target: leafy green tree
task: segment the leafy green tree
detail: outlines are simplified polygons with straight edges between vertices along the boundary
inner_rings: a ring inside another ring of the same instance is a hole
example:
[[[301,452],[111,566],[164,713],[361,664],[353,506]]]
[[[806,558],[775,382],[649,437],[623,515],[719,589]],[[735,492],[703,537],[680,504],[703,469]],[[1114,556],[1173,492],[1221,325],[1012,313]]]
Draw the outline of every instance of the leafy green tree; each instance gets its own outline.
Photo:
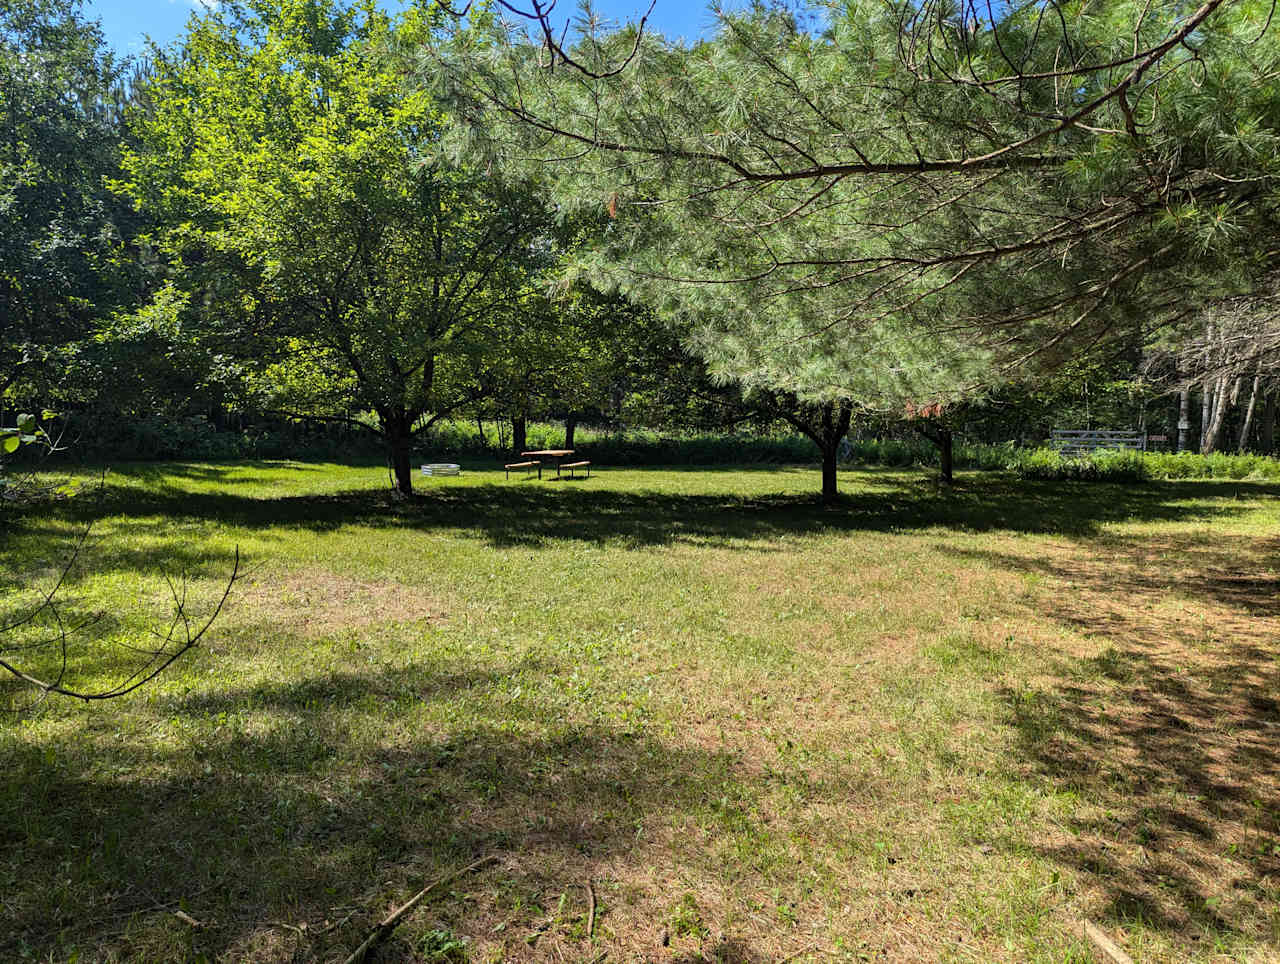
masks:
[[[122,109],[129,97],[127,65],[115,59],[106,46],[99,25],[83,17],[80,0],[10,0],[0,5],[0,395],[16,384],[26,384],[26,393],[52,400],[69,354],[85,343],[96,320],[133,300],[139,271],[124,247],[139,227],[133,212],[107,189],[106,178],[117,174],[123,132]]]
[[[534,194],[481,168],[450,167],[435,156],[445,118],[425,92],[405,91],[391,51],[423,35],[428,23],[414,11],[395,22],[370,3],[347,8],[322,0],[255,0],[244,8],[219,8],[193,20],[181,49],[157,58],[147,114],[138,120],[139,148],[127,154],[124,189],[163,224],[156,241],[181,270],[180,282],[201,295],[261,358],[277,364],[291,352],[303,353],[353,389],[346,408],[375,413],[400,493],[411,494],[410,440],[434,420],[475,399],[477,389],[440,374],[477,350],[476,339],[523,301],[537,269],[550,259],[545,205]],[[333,415],[332,396],[314,414]]]
[[[535,292],[520,312],[521,321],[494,333],[482,358],[484,375],[493,385],[493,404],[513,419],[513,447],[517,452],[525,447],[524,424],[529,417],[557,417],[565,419],[565,446],[572,449],[577,420],[584,415],[604,413],[616,394],[652,365],[650,347],[654,339],[665,339],[663,327],[646,308],[617,293],[607,294],[580,279],[553,292]]]

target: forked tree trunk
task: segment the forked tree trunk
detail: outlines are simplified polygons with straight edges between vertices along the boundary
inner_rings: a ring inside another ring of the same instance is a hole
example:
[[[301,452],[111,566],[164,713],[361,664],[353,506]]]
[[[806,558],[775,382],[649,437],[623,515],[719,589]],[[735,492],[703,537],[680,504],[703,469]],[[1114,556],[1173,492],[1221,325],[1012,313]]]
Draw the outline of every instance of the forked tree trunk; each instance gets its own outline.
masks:
[[[565,419],[565,440],[564,447],[571,450],[574,446],[575,435],[577,422],[576,419],[570,416]]]
[[[1202,454],[1207,454],[1217,450],[1226,414],[1229,407],[1228,396],[1228,388],[1226,378],[1222,377],[1218,381],[1209,425],[1202,444]]]
[[[922,419],[913,423],[916,430],[939,449],[940,463],[940,481],[947,486],[954,483],[953,433],[950,428],[942,425],[937,425],[933,428],[928,427],[928,423]]]
[[[849,431],[853,411],[851,403],[846,401],[802,404],[792,397],[782,396],[781,400],[775,400],[770,412],[785,420],[814,443],[821,452],[822,500],[825,505],[834,505],[838,500],[838,482],[837,467],[840,442]]]
[[[852,405],[847,402],[827,402],[816,406],[816,418],[807,418],[797,411],[784,409],[779,412],[790,424],[809,438],[818,447],[821,454],[822,500],[825,505],[834,505],[838,500],[838,482],[837,467],[840,442],[848,432],[852,416]]]

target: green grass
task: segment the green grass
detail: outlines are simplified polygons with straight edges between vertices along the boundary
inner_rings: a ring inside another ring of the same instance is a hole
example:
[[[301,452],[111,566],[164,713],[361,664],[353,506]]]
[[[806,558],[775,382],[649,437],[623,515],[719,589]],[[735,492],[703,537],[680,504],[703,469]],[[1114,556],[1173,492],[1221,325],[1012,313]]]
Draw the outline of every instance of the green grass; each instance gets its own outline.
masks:
[[[1280,885],[1278,487],[1260,482],[1045,483],[966,473],[950,493],[919,471],[842,472],[843,504],[822,509],[813,467],[602,470],[586,482],[506,480],[485,461],[455,479],[423,480],[412,504],[388,499],[383,468],[263,462],[117,466],[100,498],[83,496],[4,518],[0,606],[13,613],[50,577],[75,534],[92,518],[95,543],[65,589],[66,613],[107,612],[74,682],[107,682],[165,612],[165,574],[186,574],[197,609],[215,600],[237,546],[252,570],[205,645],[135,697],[102,706],[52,702],[34,716],[0,718],[0,960],[342,960],[379,918],[430,880],[490,853],[498,862],[452,884],[412,913],[380,960],[821,960],[1092,961],[1078,921],[1093,919],[1140,961],[1272,960],[1280,954]],[[588,880],[598,905],[588,941]]]

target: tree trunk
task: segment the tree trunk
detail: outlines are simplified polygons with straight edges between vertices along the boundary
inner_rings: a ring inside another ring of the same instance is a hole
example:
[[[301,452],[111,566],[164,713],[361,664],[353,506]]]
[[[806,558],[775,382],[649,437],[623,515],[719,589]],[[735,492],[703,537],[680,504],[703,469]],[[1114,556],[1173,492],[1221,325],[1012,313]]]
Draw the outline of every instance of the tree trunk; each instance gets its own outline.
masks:
[[[1261,376],[1256,374],[1254,377],[1244,420],[1240,433],[1237,448],[1238,453],[1243,454],[1246,449],[1255,411]]]
[[[1266,395],[1266,401],[1260,423],[1260,449],[1265,454],[1273,454],[1275,447],[1275,430],[1277,410],[1278,392],[1273,390]]]
[[[953,484],[954,478],[953,469],[954,465],[953,452],[953,432],[949,427],[924,420],[918,420],[913,425],[916,431],[939,449],[940,463],[940,481],[944,484],[949,485]],[[927,427],[931,424],[936,424],[934,428]]]
[[[1209,429],[1212,419],[1213,407],[1213,382],[1207,378],[1202,386],[1200,434],[1200,443],[1199,448],[1202,453],[1207,451],[1206,447]]]
[[[1218,446],[1226,414],[1229,407],[1227,395],[1227,382],[1225,376],[1218,380],[1215,402],[1213,406],[1209,425],[1202,444],[1202,454],[1208,454],[1216,450]]]
[[[843,401],[839,403],[826,403],[821,409],[821,439],[819,446],[822,452],[822,500],[825,505],[834,505],[838,500],[838,488],[837,465],[840,440],[848,433],[852,415],[852,404]]]
[[[512,448],[517,453],[524,452],[527,448],[527,417],[522,414],[511,418],[512,432]]]
[[[822,459],[822,500],[825,505],[834,505],[838,500],[838,486],[837,467],[840,442],[848,432],[852,416],[852,404],[846,401],[808,405],[798,403],[795,399],[784,396],[783,400],[774,402],[773,411],[812,441],[819,449]]]
[[[832,505],[838,501],[838,481],[837,472],[838,440],[837,443],[822,447],[822,500],[825,505]]]
[[[571,416],[565,419],[565,438],[564,447],[571,450],[574,446],[574,443],[577,421]]]
[[[1185,386],[1179,394],[1179,414],[1177,426],[1177,438],[1176,451],[1181,452],[1187,450],[1187,437],[1190,426],[1189,412],[1190,408],[1190,388]]]
[[[388,446],[394,479],[395,491],[404,497],[413,496],[413,479],[410,461],[410,447],[411,437],[409,420],[402,417],[393,417],[383,421],[383,430]]]

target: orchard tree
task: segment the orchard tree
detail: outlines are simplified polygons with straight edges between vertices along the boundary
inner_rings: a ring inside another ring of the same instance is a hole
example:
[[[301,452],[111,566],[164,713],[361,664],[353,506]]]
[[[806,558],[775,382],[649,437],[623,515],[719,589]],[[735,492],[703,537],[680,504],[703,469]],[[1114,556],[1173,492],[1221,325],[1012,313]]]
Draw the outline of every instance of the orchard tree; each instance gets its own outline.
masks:
[[[545,205],[532,193],[482,168],[449,165],[438,158],[437,143],[448,120],[425,91],[405,91],[391,51],[425,33],[426,21],[414,11],[395,22],[370,3],[348,8],[323,0],[254,0],[245,7],[219,7],[193,19],[181,48],[157,56],[148,113],[138,120],[140,147],[127,155],[124,189],[164,224],[156,239],[187,284],[223,319],[232,318],[260,356],[277,364],[289,352],[305,353],[354,389],[348,408],[375,412],[399,493],[412,493],[410,446],[414,434],[476,397],[476,390],[437,376],[460,356],[475,353],[475,339],[524,300],[537,270],[551,258]],[[332,415],[332,398],[315,415]]]

